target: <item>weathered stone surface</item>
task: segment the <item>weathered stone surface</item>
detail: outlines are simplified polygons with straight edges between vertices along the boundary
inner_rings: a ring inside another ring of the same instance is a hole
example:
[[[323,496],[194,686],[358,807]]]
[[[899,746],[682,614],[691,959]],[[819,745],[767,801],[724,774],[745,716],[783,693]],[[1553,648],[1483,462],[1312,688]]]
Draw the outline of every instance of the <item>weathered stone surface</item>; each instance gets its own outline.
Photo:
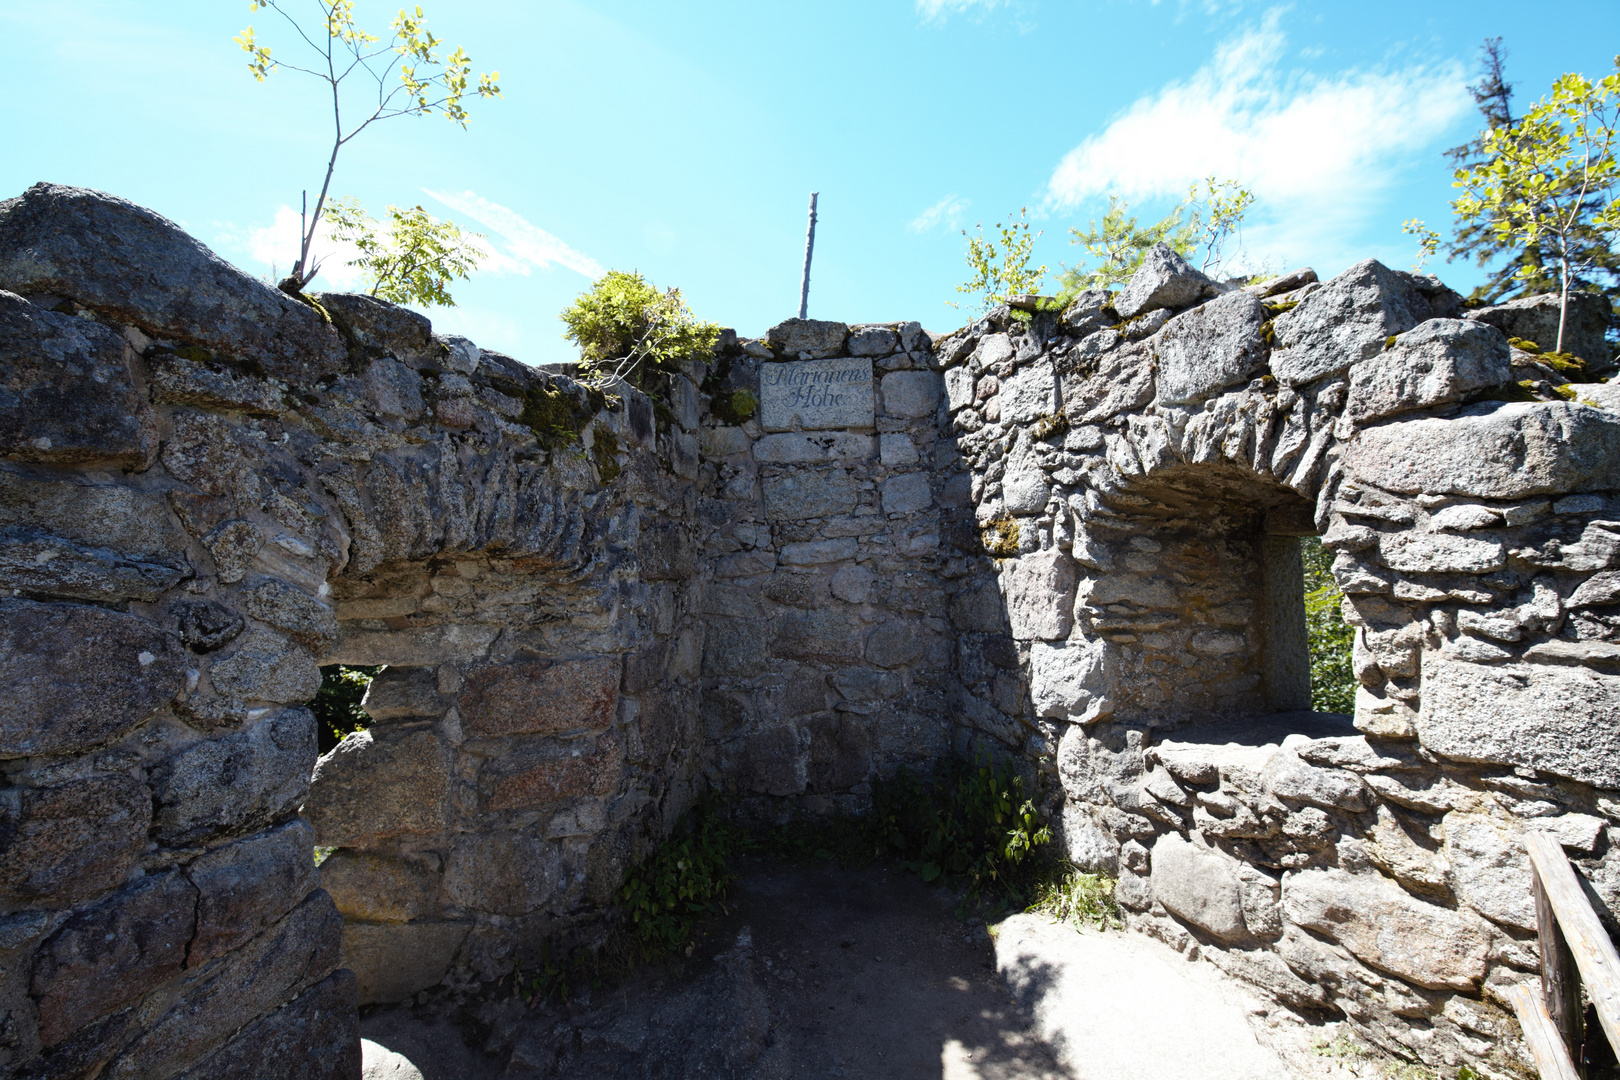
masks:
[[[1170,320],[1159,337],[1158,403],[1172,405],[1202,401],[1235,384],[1241,383],[1264,368],[1268,354],[1260,331],[1266,318],[1261,301],[1244,292],[1234,291]]]
[[[1112,693],[1117,661],[1107,642],[1099,641],[1080,644],[1051,645],[1037,641],[1031,646],[1031,698],[1037,716],[1068,719],[1086,724],[1113,711]]]
[[[1155,368],[1153,342],[1144,341],[1113,348],[1092,357],[1082,357],[1082,362],[1072,373],[1063,375],[1063,399],[1065,412],[1072,426],[1098,423],[1126,411],[1147,406],[1155,397]],[[1103,331],[1082,342],[1078,350],[1083,355],[1093,338],[1107,337],[1112,331]]]
[[[1202,850],[1173,833],[1160,837],[1153,847],[1150,881],[1154,898],[1169,911],[1223,941],[1235,941],[1247,935],[1235,863],[1212,852]]]
[[[332,897],[337,909],[347,920],[378,923],[404,923],[423,918],[433,912],[439,888],[439,875],[419,863],[376,853],[345,850],[334,851],[320,866],[320,883]]]
[[[841,431],[821,432],[783,432],[763,436],[753,444],[753,455],[756,462],[779,464],[808,464],[841,461],[861,461],[871,458],[873,437],[864,433]]]
[[[1308,870],[1287,875],[1283,882],[1283,908],[1291,922],[1337,941],[1369,966],[1430,989],[1474,990],[1486,973],[1489,939],[1482,926],[1452,911],[1414,899],[1388,880],[1376,875],[1351,875],[1341,870]]]
[[[1471,405],[1452,418],[1431,417],[1400,421],[1361,431],[1350,443],[1343,458],[1351,476],[1401,494],[1449,494],[1496,499],[1519,499],[1534,495],[1620,487],[1620,417],[1601,409],[1570,403],[1515,402]]]
[[[1350,772],[1338,769],[1322,768],[1304,763],[1290,748],[1278,751],[1267,763],[1261,777],[1267,790],[1276,797],[1330,809],[1359,813],[1367,808],[1366,788],[1361,778]]]
[[[152,770],[151,781],[156,807],[153,824],[158,838],[171,845],[191,844],[215,836],[244,832],[289,815],[303,800],[318,753],[314,716],[305,708],[292,708],[267,716],[246,730],[195,743],[160,763]]]
[[[61,1042],[80,1028],[136,999],[182,971],[195,924],[196,890],[179,872],[171,872],[142,879],[105,901],[71,915],[41,946],[32,965],[31,991],[38,999],[40,1040],[47,1048]]]
[[[848,341],[848,351],[853,356],[884,356],[896,351],[900,343],[899,336],[894,329],[883,326],[860,326],[852,328]]]
[[[288,411],[289,407],[284,389],[261,378],[243,374],[222,364],[189,360],[172,353],[155,350],[147,360],[151,400],[156,404],[190,405],[213,410],[229,410],[257,416],[274,416]]]
[[[929,635],[903,620],[890,620],[874,629],[867,637],[864,652],[865,658],[871,663],[882,668],[893,669],[906,666],[919,659],[925,652],[929,643]]]
[[[376,738],[371,730],[352,733],[315,764],[302,814],[315,829],[317,844],[339,847],[363,847],[397,834],[435,834],[445,829],[451,765],[450,753],[432,730],[417,728]]]
[[[229,1041],[198,1064],[177,1076],[174,1080],[258,1080],[267,1062],[274,1062],[279,1080],[354,1080],[361,1075],[357,982],[354,972],[340,968],[290,1002],[248,1024]]]
[[[1448,573],[1485,574],[1502,568],[1506,561],[1506,552],[1503,542],[1490,536],[1418,535],[1394,533],[1379,536],[1379,556],[1386,566],[1401,573]]]
[[[1340,373],[1354,364],[1378,356],[1390,336],[1404,333],[1431,316],[1428,305],[1407,280],[1372,258],[1353,265],[1274,321],[1275,346],[1270,364],[1278,379],[1292,387]]]
[[[871,361],[866,358],[845,358],[762,365],[760,376],[760,422],[766,431],[787,431],[803,429],[871,428],[874,422],[875,400]]]
[[[235,639],[245,626],[244,619],[234,611],[215,601],[181,598],[171,603],[168,608],[183,641],[195,652],[206,653],[219,648]]]
[[[122,883],[146,846],[146,833],[152,817],[151,793],[146,785],[123,774],[71,780],[45,788],[13,790],[0,803],[0,892],[9,898],[49,906],[80,901]]]
[[[212,662],[209,672],[215,691],[238,700],[259,700],[280,703],[292,703],[310,701],[319,689],[321,678],[319,668],[309,650],[276,633],[262,630],[251,630],[236,641],[234,651]]]
[[[1503,304],[1474,309],[1466,317],[1498,328],[1507,336],[1530,340],[1547,353],[1557,349],[1560,314],[1560,297],[1555,292],[1517,299]],[[1610,351],[1604,336],[1612,318],[1609,307],[1599,294],[1573,292],[1570,296],[1563,351],[1581,358],[1600,371],[1610,365]]]
[[[345,630],[333,653],[325,658],[327,662],[359,665],[396,664],[410,666],[423,666],[449,662],[464,662],[482,655],[501,630],[497,625],[454,623],[427,627],[406,634],[391,630]]]
[[[643,579],[649,581],[684,580],[691,578],[697,571],[697,552],[686,529],[681,522],[652,520],[642,522],[638,551]]]
[[[159,337],[198,344],[225,357],[259,365],[268,375],[303,385],[342,371],[348,359],[338,334],[310,307],[226,263],[165,218],[119,198],[88,189],[37,183],[20,197],[0,202],[0,287],[22,293],[54,293]]]
[[[801,747],[798,727],[783,725],[751,734],[730,749],[730,772],[743,792],[788,797],[803,792],[808,782],[807,756]]]
[[[337,639],[338,628],[335,616],[330,607],[296,587],[274,578],[265,578],[254,583],[242,593],[242,610],[248,615],[285,632],[319,655]]]
[[[1023,640],[1036,639],[1049,641],[1067,638],[1072,625],[1076,583],[1074,563],[1066,553],[1054,548],[1009,561],[1004,564],[1001,579],[1006,598],[1008,620],[1013,637]]]
[[[471,734],[483,736],[530,734],[550,735],[605,729],[613,722],[622,670],[618,656],[574,660],[544,661],[521,661],[477,671],[468,677],[459,700],[463,726]]]
[[[515,745],[485,768],[484,777],[489,786],[488,809],[499,811],[544,805],[574,798],[610,795],[618,789],[623,774],[624,754],[617,740],[606,736],[593,740],[577,739],[564,743],[545,742],[532,745]]]
[[[332,316],[334,322],[352,348],[368,358],[390,356],[404,361],[414,367],[424,366],[432,359],[435,351],[430,319],[417,312],[366,294],[352,293],[320,293],[315,297]]]
[[[1460,900],[1493,921],[1526,931],[1535,931],[1537,924],[1531,884],[1531,871],[1528,856],[1519,837],[1508,829],[1507,822],[1484,815],[1452,812],[1444,820],[1446,858],[1450,868],[1450,883]]]
[[[1194,268],[1168,244],[1160,243],[1146,251],[1141,264],[1123,290],[1113,296],[1112,306],[1122,318],[1129,319],[1150,311],[1166,308],[1173,309],[1189,306],[1215,285],[1207,276]]]
[[[928,508],[933,501],[928,474],[921,472],[896,474],[885,480],[882,487],[882,505],[885,514],[910,513]]]
[[[842,350],[849,335],[849,327],[845,324],[831,321],[791,318],[769,329],[765,339],[770,349],[779,355],[792,358],[806,353],[812,358],[832,356]]]
[[[182,559],[154,563],[130,558],[108,549],[88,548],[30,530],[0,529],[0,590],[42,597],[116,603],[132,600],[152,603],[190,574]]]
[[[508,831],[459,836],[451,848],[445,874],[445,889],[455,902],[471,910],[509,916],[524,915],[544,905],[562,882],[563,871],[556,844]]]
[[[315,868],[313,858],[314,835],[307,823],[298,820],[241,841],[217,848],[193,861],[184,871],[198,892],[196,936],[187,952],[187,967],[194,968],[239,946],[292,910],[317,887],[322,876]]]
[[[1438,754],[1461,761],[1501,763],[1539,769],[1606,788],[1620,787],[1620,729],[1588,722],[1590,717],[1615,715],[1620,706],[1620,676],[1599,673],[1586,668],[1530,664],[1489,665],[1451,661],[1430,652],[1424,655],[1421,704],[1416,727],[1424,746]]]
[[[15,526],[94,548],[103,548],[143,562],[167,563],[182,550],[186,538],[171,521],[161,499],[146,492],[110,483],[87,483],[76,477],[69,479],[54,475],[34,475],[13,469],[0,469],[0,526]]]
[[[373,678],[362,701],[362,708],[375,720],[389,720],[407,717],[435,717],[443,713],[445,705],[439,694],[437,673],[431,668],[389,667]]]
[[[98,461],[135,468],[146,466],[157,449],[157,436],[150,407],[137,391],[125,359],[126,344],[119,336],[96,323],[40,308],[9,292],[0,291],[0,456],[52,464],[72,464]],[[0,281],[4,274],[5,203],[0,203]]]
[[[882,380],[882,399],[885,414],[892,417],[911,418],[931,417],[936,412],[943,389],[941,376],[937,372],[925,371],[897,371],[884,376]]]
[[[95,607],[0,600],[0,695],[7,703],[0,715],[0,757],[71,753],[125,735],[178,693],[185,681],[186,654],[178,638],[144,619]]]
[[[1031,456],[1022,454],[1015,457],[1009,465],[1002,484],[1002,503],[1007,512],[1019,517],[1026,517],[1040,514],[1045,511],[1051,494],[1051,486],[1047,474]]]
[[[1051,360],[1043,357],[1023,367],[1001,383],[1000,393],[1002,421],[1008,424],[1027,424],[1057,413],[1056,380]]]
[[[1402,412],[1460,400],[1473,391],[1503,384],[1511,380],[1510,351],[1505,337],[1493,327],[1458,319],[1433,319],[1400,335],[1388,350],[1351,368],[1346,415],[1360,424]]]
[[[110,1080],[134,1080],[138,1077],[171,1075],[225,1043],[235,1031],[302,992],[337,969],[341,953],[342,921],[325,892],[317,890],[288,915],[240,949],[191,971],[166,1012],[150,1021],[142,1035],[132,1043],[100,1074]]]
[[[359,1005],[401,1001],[420,991],[438,985],[448,972],[472,926],[466,922],[422,922],[405,925],[372,925],[349,923],[343,929],[343,964],[354,971],[358,983],[357,996]]]
[[[795,520],[849,513],[855,508],[858,496],[857,484],[846,470],[834,469],[800,472],[765,478],[761,484],[766,515],[773,520]]]

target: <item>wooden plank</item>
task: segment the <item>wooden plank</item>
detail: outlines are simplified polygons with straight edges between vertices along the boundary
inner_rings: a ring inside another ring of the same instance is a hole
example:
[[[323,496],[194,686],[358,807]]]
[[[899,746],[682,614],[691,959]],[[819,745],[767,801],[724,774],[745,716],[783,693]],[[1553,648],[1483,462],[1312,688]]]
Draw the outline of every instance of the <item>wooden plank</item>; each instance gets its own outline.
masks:
[[[1574,957],[1577,968],[1611,1046],[1620,1047],[1620,957],[1557,841],[1544,833],[1529,830],[1522,838],[1563,936]]]
[[[1526,982],[1507,987],[1506,995],[1518,1019],[1527,1045],[1530,1050],[1542,1080],[1581,1080],[1558,1031],[1546,1010],[1540,994]]]
[[[1572,1056],[1577,1056],[1584,1041],[1584,1009],[1581,997],[1579,972],[1572,952],[1558,924],[1539,873],[1532,868],[1532,887],[1537,917],[1541,983],[1546,1009],[1566,1048]]]

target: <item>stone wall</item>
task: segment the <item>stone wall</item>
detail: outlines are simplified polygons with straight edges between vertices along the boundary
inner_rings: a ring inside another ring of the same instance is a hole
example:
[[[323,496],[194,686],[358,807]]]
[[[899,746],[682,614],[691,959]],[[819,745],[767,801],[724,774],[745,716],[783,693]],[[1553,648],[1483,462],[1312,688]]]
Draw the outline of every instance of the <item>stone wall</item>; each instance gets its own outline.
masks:
[[[1308,271],[1241,289],[1209,281],[1161,249],[1122,293],[1085,295],[1063,312],[999,310],[938,341],[912,322],[858,327],[790,319],[756,341],[725,334],[713,358],[648,387],[597,390],[432,331],[426,319],[364,297],[327,294],[306,305],[234,270],[159,216],[100,193],[43,185],[0,205],[0,672],[9,705],[1,715],[0,1071],[37,1076],[255,1076],[268,1054],[291,1076],[357,1076],[355,1004],[504,976],[551,937],[587,942],[604,932],[613,888],[705,790],[723,792],[753,822],[864,809],[873,778],[987,751],[1019,762],[1078,864],[1115,873],[1130,922],[1257,984],[1283,1011],[1347,1018],[1379,1044],[1438,1065],[1468,1057],[1507,1070],[1521,1050],[1499,992],[1536,966],[1523,831],[1552,830],[1606,903],[1618,902],[1620,583],[1620,399],[1605,384],[1568,384],[1569,363],[1520,348],[1546,331],[1545,301],[1468,312],[1443,284],[1365,262],[1324,284]],[[1354,718],[1310,713],[1298,538],[1313,534],[1334,551],[1361,684]],[[388,664],[364,701],[373,723],[318,759],[310,701],[323,663]],[[1603,312],[1581,312],[1571,348],[1599,353]]]
[[[1526,1064],[1501,988],[1532,976],[1537,964],[1527,858],[1517,838],[1531,828],[1553,833],[1611,911],[1620,899],[1620,856],[1611,843],[1620,814],[1620,741],[1616,738],[1620,522],[1620,400],[1606,384],[1567,384],[1567,367],[1518,348],[1546,318],[1547,301],[1470,312],[1440,282],[1364,262],[1323,284],[1309,270],[1241,289],[1212,282],[1161,247],[1120,294],[1085,294],[1066,310],[1017,321],[1005,307],[936,345],[985,546],[1007,556],[996,570],[1033,715],[1052,725],[1045,747],[1063,794],[1051,809],[1075,862],[1120,876],[1116,895],[1131,924],[1252,982],[1286,1011],[1346,1018],[1378,1045],[1437,1066],[1473,1061],[1496,1073]],[[1360,684],[1354,718],[1308,713],[1308,673],[1302,677],[1299,536],[1314,534],[1333,551]],[[1591,375],[1608,367],[1600,324],[1585,345]]]

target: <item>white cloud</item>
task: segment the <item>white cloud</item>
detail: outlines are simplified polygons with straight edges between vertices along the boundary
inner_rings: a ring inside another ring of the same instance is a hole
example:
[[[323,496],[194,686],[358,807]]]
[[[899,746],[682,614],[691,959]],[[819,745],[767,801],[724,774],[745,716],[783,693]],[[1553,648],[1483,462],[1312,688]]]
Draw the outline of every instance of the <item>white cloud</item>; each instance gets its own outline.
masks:
[[[915,9],[926,20],[943,20],[948,14],[960,14],[977,8],[987,12],[1003,4],[1006,0],[916,0]]]
[[[960,219],[971,204],[970,200],[951,193],[921,213],[909,223],[908,230],[917,234],[929,232],[943,225],[948,229],[953,231],[960,227]]]
[[[1274,9],[1253,29],[1222,42],[1211,61],[1184,81],[1173,82],[1133,103],[1104,129],[1066,154],[1049,179],[1048,201],[1056,209],[1070,209],[1112,193],[1130,200],[1184,196],[1190,185],[1209,175],[1238,180],[1253,191],[1258,199],[1243,234],[1250,258],[1309,257],[1327,263],[1350,256],[1360,228],[1373,216],[1384,212],[1383,202],[1404,167],[1472,108],[1461,64],[1413,65],[1400,70],[1352,70],[1325,75],[1283,69],[1286,38],[1278,27],[1280,12]]]
[[[556,237],[531,223],[513,210],[484,198],[471,191],[439,192],[423,189],[429,196],[490,230],[501,246],[487,245],[493,257],[482,269],[493,272],[528,274],[532,268],[545,269],[557,264],[593,280],[604,273],[603,267],[592,258],[574,249]]]
[[[302,235],[302,223],[299,212],[284,204],[276,210],[271,225],[243,230],[224,224],[215,240],[220,245],[245,251],[267,276],[278,280],[288,274],[300,251]],[[324,214],[311,247],[312,256],[320,268],[315,288],[333,291],[348,291],[362,285],[364,276],[360,269],[346,264],[360,254],[352,244],[337,241],[332,238]]]

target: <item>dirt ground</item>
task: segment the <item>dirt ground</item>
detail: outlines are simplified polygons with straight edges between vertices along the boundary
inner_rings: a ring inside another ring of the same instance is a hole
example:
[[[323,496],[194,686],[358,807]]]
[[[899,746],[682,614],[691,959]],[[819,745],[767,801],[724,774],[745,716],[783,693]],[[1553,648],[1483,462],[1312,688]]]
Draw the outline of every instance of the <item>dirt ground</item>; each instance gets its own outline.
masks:
[[[376,1010],[363,1018],[361,1035],[369,1041],[367,1080],[478,1080],[512,1077],[798,1080],[824,1077],[1038,1079],[1069,1076],[1032,1031],[1031,1020],[996,973],[993,943],[982,922],[959,921],[953,910],[958,898],[898,870],[752,859],[743,862],[731,914],[709,920],[691,956],[678,968],[644,968],[618,986],[560,1007],[526,1008],[515,998],[469,1003],[458,1010],[448,1001]]]

